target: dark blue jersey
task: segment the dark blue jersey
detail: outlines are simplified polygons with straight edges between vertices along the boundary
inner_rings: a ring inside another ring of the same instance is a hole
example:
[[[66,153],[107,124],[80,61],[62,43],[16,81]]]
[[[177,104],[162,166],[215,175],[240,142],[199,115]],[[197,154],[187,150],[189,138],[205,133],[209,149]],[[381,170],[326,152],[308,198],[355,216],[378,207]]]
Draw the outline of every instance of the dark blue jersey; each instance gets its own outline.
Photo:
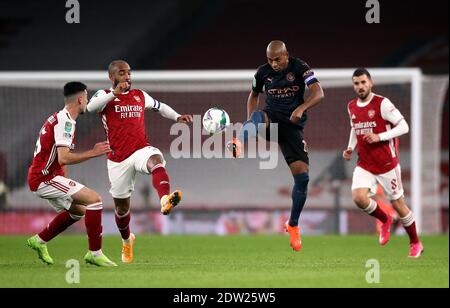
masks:
[[[304,99],[305,85],[308,86],[319,81],[314,77],[314,73],[310,68],[307,63],[297,58],[289,57],[289,63],[285,70],[278,72],[274,71],[271,66],[267,63],[259,67],[254,77],[252,88],[254,92],[259,93],[265,92],[266,96],[266,106],[265,110],[268,114],[272,122],[283,122],[290,123],[290,117],[293,111],[299,106],[304,103]],[[300,121],[296,126],[303,128],[307,118],[307,112],[305,111]]]

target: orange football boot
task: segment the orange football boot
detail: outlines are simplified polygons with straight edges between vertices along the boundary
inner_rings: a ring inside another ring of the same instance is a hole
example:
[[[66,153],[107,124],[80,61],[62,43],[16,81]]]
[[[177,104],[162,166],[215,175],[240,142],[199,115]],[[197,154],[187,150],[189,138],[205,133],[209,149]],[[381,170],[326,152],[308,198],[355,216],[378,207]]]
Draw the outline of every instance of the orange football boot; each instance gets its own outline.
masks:
[[[285,229],[288,234],[289,232],[290,240],[290,245],[294,251],[300,251],[302,247],[302,244],[300,234],[300,228],[297,226],[293,227],[289,225],[289,221],[286,221],[285,225]]]
[[[236,138],[232,138],[234,139],[227,144],[227,148],[232,154],[233,158],[239,158],[241,154],[241,148],[242,146],[240,140]]]
[[[177,190],[172,193],[168,195],[163,196],[161,199],[161,213],[165,215],[168,215],[174,207],[178,205],[182,198],[182,192],[179,190]]]
[[[123,241],[122,246],[122,262],[125,263],[131,263],[133,260],[133,246],[135,239],[135,235],[132,233],[130,233],[130,236],[128,241]]]

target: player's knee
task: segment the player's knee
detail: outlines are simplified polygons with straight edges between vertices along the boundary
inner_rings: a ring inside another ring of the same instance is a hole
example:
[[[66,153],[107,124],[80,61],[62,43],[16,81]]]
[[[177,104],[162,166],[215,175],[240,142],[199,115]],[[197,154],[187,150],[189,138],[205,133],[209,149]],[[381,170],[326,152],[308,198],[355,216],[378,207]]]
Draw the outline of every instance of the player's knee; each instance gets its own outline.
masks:
[[[150,156],[147,162],[147,169],[150,171],[155,168],[155,167],[163,164],[163,158],[161,155],[157,154]]]
[[[409,210],[409,209],[405,202],[403,198],[401,198],[397,200],[392,200],[391,203],[394,209],[398,212],[408,212]]]
[[[369,203],[369,199],[368,196],[361,193],[355,192],[353,192],[352,195],[353,202],[360,208],[364,209],[365,208],[366,208]]]
[[[263,111],[259,110],[257,110],[252,113],[250,118],[252,122],[256,125],[260,124],[264,124],[266,122],[265,119],[265,113]]]
[[[117,215],[122,216],[128,213],[128,212],[130,208],[130,204],[129,199],[114,199],[115,207],[115,213],[116,211]]]
[[[309,172],[309,165],[301,161],[296,161],[294,162],[289,164],[289,169],[290,167],[291,172],[294,177],[298,175],[304,174]],[[309,176],[308,179],[309,181]]]
[[[102,198],[98,193],[94,192],[92,192],[89,198],[89,202],[88,202],[89,204],[102,203]]]

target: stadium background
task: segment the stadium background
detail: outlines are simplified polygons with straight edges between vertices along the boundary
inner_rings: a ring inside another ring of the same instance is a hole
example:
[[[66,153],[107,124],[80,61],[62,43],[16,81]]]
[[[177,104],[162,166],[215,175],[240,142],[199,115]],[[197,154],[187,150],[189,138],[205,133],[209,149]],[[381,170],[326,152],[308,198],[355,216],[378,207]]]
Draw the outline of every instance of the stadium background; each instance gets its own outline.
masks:
[[[365,21],[364,1],[318,3],[288,2],[282,6],[264,1],[243,0],[145,1],[130,0],[125,3],[101,1],[80,1],[81,24],[67,24],[65,20],[66,9],[63,1],[9,1],[0,3],[0,74],[15,71],[101,71],[105,72],[105,84],[88,84],[92,92],[99,87],[108,87],[106,68],[111,59],[123,58],[129,62],[133,70],[254,69],[265,61],[264,49],[270,40],[280,39],[285,41],[291,54],[307,61],[313,68],[392,67],[420,67],[427,76],[427,88],[431,94],[424,101],[424,123],[442,124],[438,130],[423,129],[424,138],[439,138],[439,191],[428,192],[439,202],[433,209],[430,233],[448,233],[448,2],[437,0],[428,4],[381,1],[381,23],[368,25]],[[168,218],[160,215],[154,191],[146,177],[139,177],[131,204],[134,212],[132,229],[138,232],[175,233],[210,233],[217,234],[282,232],[282,224],[289,214],[292,179],[281,157],[279,167],[269,171],[258,170],[257,160],[191,159],[173,160],[169,152],[170,142],[176,136],[168,136],[171,122],[149,113],[146,119],[150,142],[165,152],[173,187],[184,189],[186,199],[182,206]],[[37,199],[27,190],[26,175],[38,132],[45,118],[62,106],[61,89],[64,82],[22,84],[18,82],[0,83],[0,234],[32,233],[42,228],[54,214],[45,202]],[[310,112],[306,133],[311,150],[311,174],[310,197],[300,222],[306,234],[374,232],[374,221],[356,209],[351,200],[350,187],[353,164],[345,164],[340,158],[342,149],[346,146],[349,132],[345,103],[354,96],[349,82],[347,87],[325,88],[326,102]],[[245,119],[248,89],[237,91],[164,91],[147,84],[141,84],[152,96],[172,106],[180,112],[200,115],[211,106],[220,106],[229,112],[232,121],[240,122]],[[104,157],[68,168],[70,176],[97,190],[105,200],[104,233],[116,233]],[[105,137],[98,116],[90,114],[80,118],[77,128],[77,150],[87,149]],[[410,85],[382,85],[374,91],[390,97],[410,122]],[[409,156],[410,138],[401,138],[401,156],[407,199],[411,166]],[[83,225],[78,223],[71,231],[83,232]],[[424,186],[428,174],[437,170],[424,170]]]

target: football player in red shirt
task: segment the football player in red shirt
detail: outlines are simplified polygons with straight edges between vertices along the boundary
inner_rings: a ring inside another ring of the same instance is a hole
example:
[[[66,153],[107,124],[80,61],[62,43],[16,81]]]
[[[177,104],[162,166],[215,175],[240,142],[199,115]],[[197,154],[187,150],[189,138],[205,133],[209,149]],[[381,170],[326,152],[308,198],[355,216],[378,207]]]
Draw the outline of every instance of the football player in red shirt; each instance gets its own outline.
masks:
[[[358,97],[348,103],[348,110],[351,126],[351,130],[348,147],[343,153],[344,160],[350,160],[353,152],[357,146],[358,152],[358,162],[353,174],[352,197],[357,206],[370,215],[378,219],[383,223],[379,239],[380,244],[384,245],[389,241],[392,218],[384,212],[370,196],[376,193],[377,183],[381,185],[392,205],[399,215],[401,222],[410,238],[410,248],[409,257],[419,258],[423,251],[423,246],[417,235],[415,220],[412,212],[405,203],[398,153],[398,137],[409,132],[409,127],[403,116],[388,98],[372,93],[373,82],[367,68],[358,68],[353,75],[353,87]]]
[[[179,189],[170,193],[170,183],[165,167],[165,161],[163,155],[159,149],[150,145],[146,134],[145,121],[145,109],[155,110],[164,117],[180,123],[192,123],[192,115],[180,115],[169,106],[153,98],[143,90],[131,88],[131,69],[129,64],[122,60],[115,60],[109,64],[109,77],[113,85],[110,89],[100,90],[93,96],[87,107],[89,112],[99,112],[111,149],[107,156],[108,174],[111,185],[110,193],[114,199],[117,225],[123,239],[122,252],[122,260],[125,264],[133,261],[133,243],[136,236],[130,232],[130,197],[134,189],[136,173],[152,174],[152,183],[160,198],[161,212],[166,215],[181,201],[182,193]]]
[[[27,244],[38,253],[39,259],[48,264],[54,263],[48,252],[46,243],[61,233],[74,223],[85,217],[85,223],[87,231],[89,246],[89,250],[85,257],[85,262],[100,266],[118,266],[102,253],[102,200],[98,193],[65,176],[64,166],[80,163],[94,157],[100,156],[111,151],[107,141],[98,143],[90,150],[80,153],[73,153],[74,144],[76,120],[79,115],[85,113],[88,100],[87,96],[86,85],[80,82],[69,82],[64,87],[65,107],[48,118],[42,127],[36,144],[33,161],[28,173],[28,181],[30,190],[40,197],[47,200],[59,214],[38,234],[28,239]]]

